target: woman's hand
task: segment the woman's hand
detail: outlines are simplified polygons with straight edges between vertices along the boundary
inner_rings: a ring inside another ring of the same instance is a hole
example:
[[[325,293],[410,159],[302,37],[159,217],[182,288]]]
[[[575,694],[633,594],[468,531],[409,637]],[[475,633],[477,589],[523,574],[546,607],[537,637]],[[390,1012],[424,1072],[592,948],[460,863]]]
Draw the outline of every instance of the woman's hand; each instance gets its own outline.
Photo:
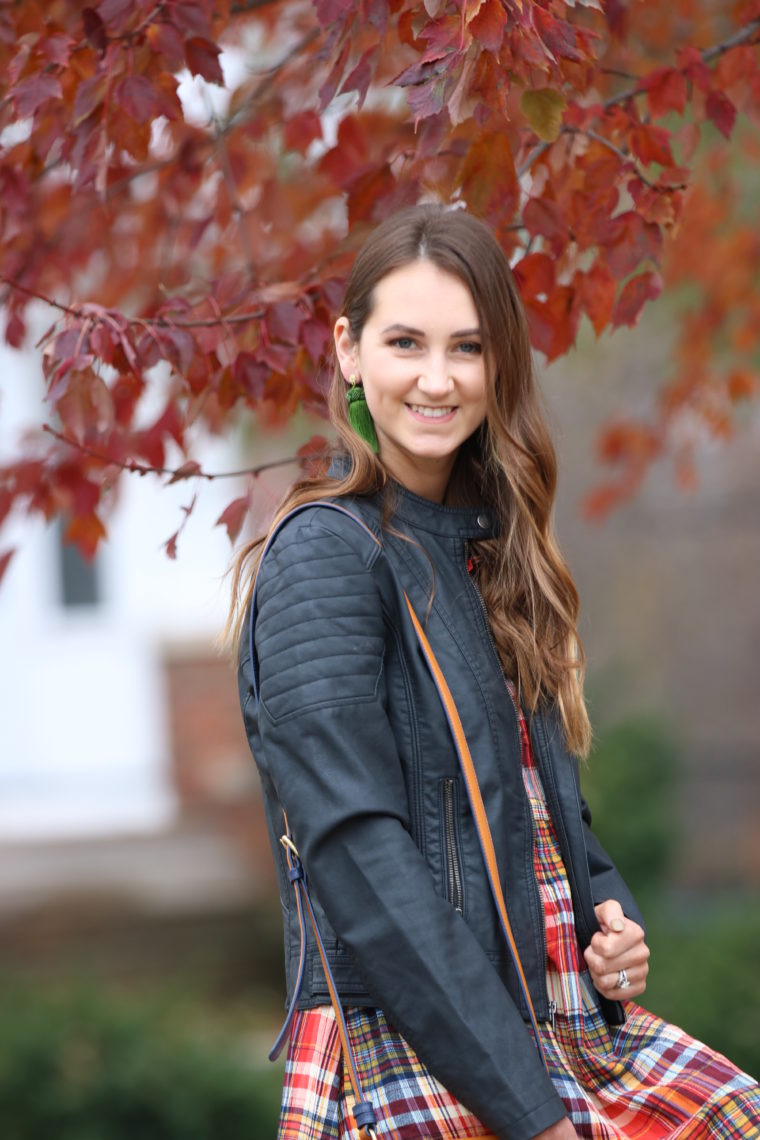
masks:
[[[578,1140],[579,1135],[570,1121],[567,1117],[559,1121],[555,1124],[539,1133],[533,1140]]]
[[[649,950],[645,942],[645,933],[638,924],[624,916],[621,906],[616,900],[607,900],[595,907],[596,916],[601,928],[593,937],[584,955],[594,986],[601,995],[612,1000],[625,1000],[639,995],[645,991],[648,971]],[[621,970],[625,970],[630,986],[622,989],[618,986]]]

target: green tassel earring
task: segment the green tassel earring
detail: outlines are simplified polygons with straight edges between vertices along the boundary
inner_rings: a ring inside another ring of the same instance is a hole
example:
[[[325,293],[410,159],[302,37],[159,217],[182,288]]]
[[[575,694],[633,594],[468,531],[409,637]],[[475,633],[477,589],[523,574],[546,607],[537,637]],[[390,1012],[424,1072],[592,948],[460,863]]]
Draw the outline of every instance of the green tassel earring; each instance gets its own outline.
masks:
[[[364,390],[357,382],[357,378],[354,373],[349,377],[350,385],[346,393],[348,405],[348,418],[355,433],[367,443],[376,454],[378,451],[378,442],[373,421],[366,400]]]

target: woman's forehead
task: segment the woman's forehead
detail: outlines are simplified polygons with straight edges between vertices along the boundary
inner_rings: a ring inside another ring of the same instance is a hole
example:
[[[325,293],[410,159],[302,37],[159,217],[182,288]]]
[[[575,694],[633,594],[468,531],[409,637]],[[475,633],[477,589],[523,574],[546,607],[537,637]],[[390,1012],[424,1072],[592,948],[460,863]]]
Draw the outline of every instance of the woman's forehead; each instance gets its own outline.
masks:
[[[456,331],[467,330],[471,332],[478,329],[479,321],[477,310],[468,286],[458,277],[426,260],[418,260],[393,271],[381,279],[374,288],[371,318],[374,325],[398,325],[425,331],[427,327],[456,326]]]

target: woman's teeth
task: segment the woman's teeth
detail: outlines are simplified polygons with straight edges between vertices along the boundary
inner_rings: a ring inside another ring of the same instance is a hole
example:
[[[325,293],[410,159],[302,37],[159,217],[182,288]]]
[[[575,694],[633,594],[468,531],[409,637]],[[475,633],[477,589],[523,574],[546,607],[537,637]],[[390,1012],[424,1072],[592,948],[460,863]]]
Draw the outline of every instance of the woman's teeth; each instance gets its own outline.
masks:
[[[433,407],[417,405],[409,405],[411,410],[428,418],[441,418],[451,413],[455,409],[452,407]]]

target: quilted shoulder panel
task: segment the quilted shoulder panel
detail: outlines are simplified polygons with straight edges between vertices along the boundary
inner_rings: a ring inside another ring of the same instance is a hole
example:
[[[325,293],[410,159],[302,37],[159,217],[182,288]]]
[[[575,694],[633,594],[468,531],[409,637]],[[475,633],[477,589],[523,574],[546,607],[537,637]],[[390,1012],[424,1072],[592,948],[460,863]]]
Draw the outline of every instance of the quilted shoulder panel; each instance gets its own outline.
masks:
[[[385,640],[381,600],[370,565],[375,554],[369,538],[350,520],[338,517],[337,521],[298,517],[284,527],[267,554],[260,572],[255,640],[259,669],[261,702],[272,720],[280,720],[311,708],[372,700],[376,693],[382,667]]]

